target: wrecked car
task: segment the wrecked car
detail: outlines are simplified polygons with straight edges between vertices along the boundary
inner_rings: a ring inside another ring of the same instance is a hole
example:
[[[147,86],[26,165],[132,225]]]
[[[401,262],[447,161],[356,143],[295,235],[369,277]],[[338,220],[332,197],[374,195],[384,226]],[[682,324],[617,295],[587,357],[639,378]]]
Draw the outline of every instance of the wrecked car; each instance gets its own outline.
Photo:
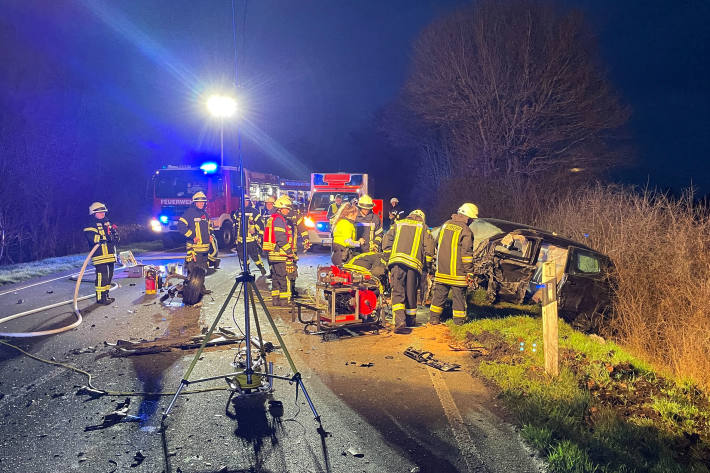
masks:
[[[491,218],[478,218],[470,226],[474,236],[474,280],[471,285],[472,289],[482,288],[486,290],[489,302],[502,301],[516,303],[539,303],[542,298],[542,262],[555,261],[559,313],[565,320],[590,329],[600,320],[598,316],[606,314],[611,304],[612,292],[611,277],[613,265],[609,258],[585,245],[550,232],[525,225]],[[436,236],[438,228],[432,232]]]

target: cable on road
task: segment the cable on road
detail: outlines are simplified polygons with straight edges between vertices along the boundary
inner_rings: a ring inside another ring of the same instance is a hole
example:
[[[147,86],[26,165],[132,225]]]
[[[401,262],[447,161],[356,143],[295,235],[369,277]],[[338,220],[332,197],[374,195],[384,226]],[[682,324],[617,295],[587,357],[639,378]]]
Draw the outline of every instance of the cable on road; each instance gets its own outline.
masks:
[[[152,392],[130,391],[114,391],[97,388],[92,383],[93,375],[87,371],[81,369],[68,364],[45,359],[30,353],[15,345],[0,339],[0,344],[16,350],[24,355],[43,363],[56,366],[70,370],[83,375],[87,377],[87,384],[88,388],[102,395],[115,396],[170,396],[175,395],[175,392]],[[189,394],[213,391],[218,391],[231,390],[227,387],[213,387],[182,391],[181,394]]]

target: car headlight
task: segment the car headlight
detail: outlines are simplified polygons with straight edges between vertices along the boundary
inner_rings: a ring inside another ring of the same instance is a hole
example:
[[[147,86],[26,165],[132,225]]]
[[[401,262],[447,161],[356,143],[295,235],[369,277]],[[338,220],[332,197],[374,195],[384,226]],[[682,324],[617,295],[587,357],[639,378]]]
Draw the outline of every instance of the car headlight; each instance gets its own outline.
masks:
[[[157,232],[162,232],[162,227],[161,223],[157,220],[156,219],[152,219],[150,223],[151,229],[152,231]]]
[[[315,228],[315,222],[310,218],[312,217],[305,217],[304,220],[304,225],[308,228]]]

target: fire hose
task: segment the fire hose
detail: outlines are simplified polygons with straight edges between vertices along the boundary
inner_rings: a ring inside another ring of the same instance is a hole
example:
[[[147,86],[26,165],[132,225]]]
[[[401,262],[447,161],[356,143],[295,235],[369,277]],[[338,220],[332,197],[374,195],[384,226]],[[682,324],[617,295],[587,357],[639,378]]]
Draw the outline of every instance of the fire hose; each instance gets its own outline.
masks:
[[[75,287],[73,299],[52,304],[16,314],[0,319],[0,324],[19,318],[68,304],[73,303],[73,313],[77,319],[73,323],[59,328],[41,331],[25,332],[0,332],[0,336],[4,337],[19,338],[26,338],[50,335],[61,333],[72,329],[79,326],[83,320],[81,313],[78,307],[78,302],[84,300],[94,297],[94,294],[79,297],[78,294],[81,282],[88,263],[95,252],[100,247],[97,243],[87,256],[78,275]],[[113,283],[109,291],[118,287],[118,283]]]

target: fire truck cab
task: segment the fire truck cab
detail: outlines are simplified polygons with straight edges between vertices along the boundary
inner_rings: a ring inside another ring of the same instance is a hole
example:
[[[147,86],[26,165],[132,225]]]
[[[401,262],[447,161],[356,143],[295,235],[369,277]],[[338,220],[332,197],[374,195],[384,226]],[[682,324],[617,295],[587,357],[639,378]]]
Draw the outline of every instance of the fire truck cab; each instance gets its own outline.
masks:
[[[343,204],[368,193],[368,175],[360,173],[340,173],[311,173],[311,194],[305,223],[309,230],[309,238],[312,244],[327,246],[332,245],[332,239],[330,223],[327,217],[328,208],[335,199],[336,195],[342,195]],[[376,202],[375,212],[380,216],[382,209],[382,201]]]
[[[156,171],[153,177],[153,218],[150,223],[153,231],[161,234],[165,248],[178,248],[184,245],[184,237],[177,232],[178,219],[192,203],[192,195],[199,191],[205,192],[208,199],[206,208],[213,228],[218,239],[220,248],[228,249],[234,242],[234,226],[230,215],[232,211],[239,208],[241,186],[239,168],[231,166],[220,166],[216,163],[206,162],[199,167],[185,166],[166,166]]]

